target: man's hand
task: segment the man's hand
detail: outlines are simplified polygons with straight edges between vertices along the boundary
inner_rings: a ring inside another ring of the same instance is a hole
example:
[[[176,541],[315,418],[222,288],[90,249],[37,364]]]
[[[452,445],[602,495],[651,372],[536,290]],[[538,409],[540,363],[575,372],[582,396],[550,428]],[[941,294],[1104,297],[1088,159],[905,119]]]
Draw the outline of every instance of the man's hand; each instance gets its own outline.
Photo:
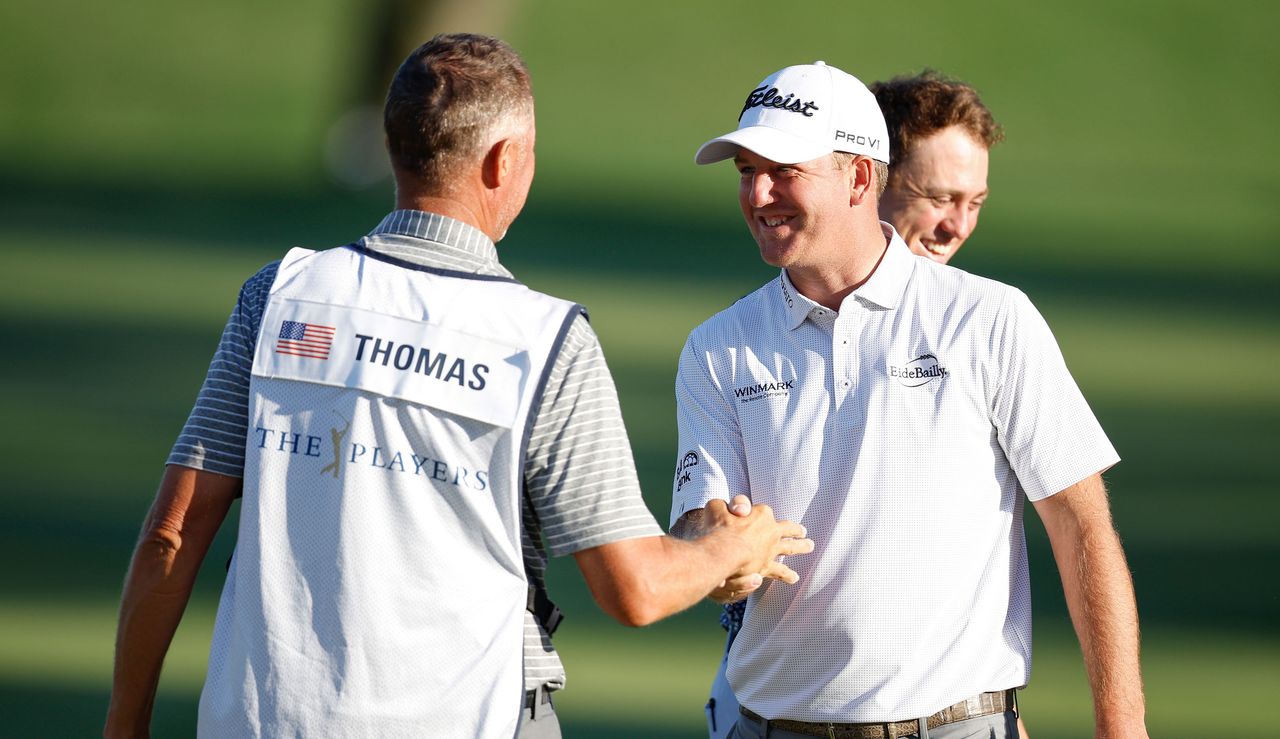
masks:
[[[791,522],[775,522],[770,508],[765,505],[753,507],[746,495],[737,495],[727,506],[720,500],[711,501],[706,508],[689,512],[680,520],[672,532],[684,538],[699,538],[720,527],[730,527],[755,520],[754,526],[773,521],[782,533],[779,538],[771,539],[767,533],[757,542],[757,546],[767,543],[772,549],[760,550],[766,552],[765,560],[755,559],[722,582],[710,594],[711,599],[723,604],[742,600],[761,586],[766,578],[779,580],[789,584],[798,583],[799,575],[781,562],[780,558],[785,555],[810,553],[814,547],[813,542],[805,537],[804,527]]]
[[[797,574],[775,560],[784,555],[809,553],[814,543],[805,537],[805,529],[797,523],[776,521],[769,506],[751,507],[745,498],[734,502],[742,516],[731,512],[723,500],[712,501],[708,506],[680,519],[670,535],[619,540],[573,553],[597,603],[607,613],[628,627],[647,625],[693,605],[733,577],[748,576],[770,577],[794,584],[798,579]]]

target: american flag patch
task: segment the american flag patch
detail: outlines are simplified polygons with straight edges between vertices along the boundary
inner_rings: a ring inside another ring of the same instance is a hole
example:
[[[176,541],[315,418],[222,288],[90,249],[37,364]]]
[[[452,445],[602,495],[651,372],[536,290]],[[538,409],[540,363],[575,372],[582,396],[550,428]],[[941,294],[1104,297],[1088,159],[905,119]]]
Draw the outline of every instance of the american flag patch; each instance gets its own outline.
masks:
[[[285,320],[282,325],[276,345],[275,353],[327,360],[336,331],[335,327]]]

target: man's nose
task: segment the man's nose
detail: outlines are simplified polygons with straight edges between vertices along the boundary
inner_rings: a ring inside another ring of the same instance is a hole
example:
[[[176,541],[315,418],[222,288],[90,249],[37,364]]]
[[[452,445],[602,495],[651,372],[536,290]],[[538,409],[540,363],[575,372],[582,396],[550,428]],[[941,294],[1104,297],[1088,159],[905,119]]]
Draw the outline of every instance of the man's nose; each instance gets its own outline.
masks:
[[[961,240],[967,239],[971,233],[976,223],[977,214],[973,212],[968,208],[962,205],[957,205],[951,209],[943,224],[944,228],[950,233]]]
[[[749,201],[751,206],[757,208],[765,206],[773,202],[774,199],[772,195],[773,183],[772,179],[767,173],[757,172],[751,176],[748,186],[750,188],[749,195]]]

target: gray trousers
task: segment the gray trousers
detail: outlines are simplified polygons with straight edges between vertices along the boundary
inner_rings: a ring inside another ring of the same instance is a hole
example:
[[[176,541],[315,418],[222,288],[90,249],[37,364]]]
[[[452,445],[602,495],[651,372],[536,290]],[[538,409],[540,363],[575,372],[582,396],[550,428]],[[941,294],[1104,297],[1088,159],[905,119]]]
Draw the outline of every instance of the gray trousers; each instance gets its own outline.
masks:
[[[551,697],[547,695],[547,702],[542,702],[543,694],[540,690],[537,699],[532,707],[523,709],[517,736],[521,739],[562,739],[561,730]]]
[[[1007,711],[1001,714],[977,717],[937,727],[927,731],[927,739],[1019,739],[1014,711]],[[740,715],[728,739],[813,739],[806,735],[765,726]],[[916,734],[903,736],[902,739],[926,739],[926,737]]]

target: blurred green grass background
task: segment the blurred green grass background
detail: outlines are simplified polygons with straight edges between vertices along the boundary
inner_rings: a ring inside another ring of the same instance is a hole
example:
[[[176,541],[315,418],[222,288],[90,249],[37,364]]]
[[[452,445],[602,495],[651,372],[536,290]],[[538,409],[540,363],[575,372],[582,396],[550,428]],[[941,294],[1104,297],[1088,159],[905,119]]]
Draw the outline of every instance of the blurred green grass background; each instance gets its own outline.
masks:
[[[677,353],[689,328],[770,276],[739,220],[730,168],[692,166],[695,146],[731,127],[745,90],[779,66],[822,58],[868,80],[932,66],[975,83],[1008,132],[992,155],[991,197],[981,227],[956,265],[1025,288],[1053,325],[1073,371],[1125,461],[1109,474],[1116,519],[1130,556],[1142,613],[1152,735],[1274,737],[1266,708],[1280,689],[1278,482],[1280,252],[1272,223],[1277,211],[1277,5],[1249,2],[912,4],[716,2],[619,5],[568,0],[510,3],[500,30],[525,56],[533,72],[539,119],[539,172],[527,209],[499,250],[526,283],[588,304],[617,380],[648,503],[665,524],[674,454],[672,380]],[[109,689],[115,603],[136,532],[242,279],[292,245],[324,247],[357,239],[390,207],[387,187],[351,193],[327,179],[319,155],[329,126],[352,104],[371,42],[369,6],[344,1],[102,4],[75,0],[12,0],[0,7],[0,382],[9,397],[0,407],[0,502],[0,736],[87,736],[98,732]],[[639,632],[616,627],[596,610],[570,560],[553,567],[553,594],[570,613],[557,639],[570,674],[558,704],[566,737],[703,737],[702,703],[723,640],[710,604]],[[1043,530],[1028,520],[1036,610],[1035,671],[1022,705],[1036,739],[1088,736],[1091,723],[1088,691]],[[232,538],[223,532],[168,660],[156,714],[156,736],[191,736],[216,597]]]

